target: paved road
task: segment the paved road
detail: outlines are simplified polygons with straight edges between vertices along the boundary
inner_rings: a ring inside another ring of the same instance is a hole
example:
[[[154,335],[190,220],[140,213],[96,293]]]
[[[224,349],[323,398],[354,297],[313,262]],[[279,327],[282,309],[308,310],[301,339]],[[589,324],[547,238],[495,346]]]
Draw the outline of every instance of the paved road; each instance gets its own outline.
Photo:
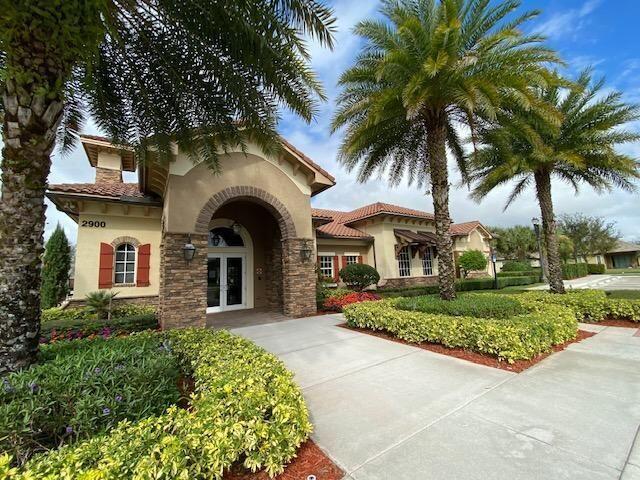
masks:
[[[640,290],[640,275],[588,275],[590,276],[572,280],[564,280],[565,288],[584,289],[620,290]],[[547,285],[530,288],[533,290],[541,290],[548,289]]]
[[[550,357],[527,371],[517,375],[335,327],[343,319],[335,315],[240,328],[233,331],[251,339],[277,355],[294,371],[309,406],[315,429],[313,438],[346,473],[349,480],[417,479],[490,480],[578,479],[640,480],[640,438],[636,439],[640,422],[640,334],[632,329],[593,327],[602,330],[599,334]]]

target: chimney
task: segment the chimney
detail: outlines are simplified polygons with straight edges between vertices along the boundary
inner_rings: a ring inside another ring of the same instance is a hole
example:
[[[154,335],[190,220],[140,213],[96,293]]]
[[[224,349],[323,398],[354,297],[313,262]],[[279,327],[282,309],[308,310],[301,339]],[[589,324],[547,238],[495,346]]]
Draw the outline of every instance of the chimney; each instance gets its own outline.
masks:
[[[101,184],[108,183],[122,183],[122,159],[120,155],[104,151],[99,151],[98,156],[97,163],[95,168],[96,172],[95,181],[96,184],[101,183]]]

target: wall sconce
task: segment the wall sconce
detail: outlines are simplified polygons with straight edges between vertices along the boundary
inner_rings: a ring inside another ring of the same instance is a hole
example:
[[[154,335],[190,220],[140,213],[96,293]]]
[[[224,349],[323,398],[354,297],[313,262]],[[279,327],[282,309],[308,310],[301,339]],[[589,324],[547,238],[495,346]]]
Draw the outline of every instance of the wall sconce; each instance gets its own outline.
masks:
[[[239,235],[241,231],[242,226],[236,222],[234,221],[232,225],[231,224],[231,228],[236,235]]]
[[[183,253],[183,257],[188,264],[194,258],[196,251],[196,247],[193,245],[190,234],[188,237],[188,242],[184,245],[182,249]]]
[[[303,263],[307,263],[311,260],[313,251],[309,241],[305,241],[305,242],[301,249],[300,250],[301,259]]]

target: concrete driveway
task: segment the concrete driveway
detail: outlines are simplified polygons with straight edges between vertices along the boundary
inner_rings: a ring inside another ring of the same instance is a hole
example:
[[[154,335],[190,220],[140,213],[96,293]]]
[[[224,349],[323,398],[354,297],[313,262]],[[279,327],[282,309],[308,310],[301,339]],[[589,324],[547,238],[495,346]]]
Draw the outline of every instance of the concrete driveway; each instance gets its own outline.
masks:
[[[640,290],[640,275],[626,274],[622,275],[590,275],[576,279],[563,281],[566,289],[591,289],[614,290]],[[549,288],[547,284],[530,288],[530,290],[545,290]]]
[[[346,479],[456,479],[511,479],[605,479],[640,480],[640,438],[636,438],[640,422],[640,332],[634,329],[591,327],[601,333],[548,358],[522,374],[509,373],[343,329],[335,325],[343,321],[339,314],[240,328],[233,331],[253,340],[281,358],[294,373],[307,401],[315,428],[313,439],[347,474]]]

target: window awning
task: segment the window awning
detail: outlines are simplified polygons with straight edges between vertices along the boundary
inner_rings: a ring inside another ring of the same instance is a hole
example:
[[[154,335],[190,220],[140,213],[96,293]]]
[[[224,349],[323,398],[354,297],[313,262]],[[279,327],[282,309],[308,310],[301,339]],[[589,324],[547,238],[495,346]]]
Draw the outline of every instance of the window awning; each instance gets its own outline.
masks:
[[[415,232],[403,229],[393,229],[397,240],[395,247],[395,253],[397,258],[401,249],[407,246],[411,247],[412,256],[419,252],[422,258],[428,248],[436,247],[436,237],[435,233],[423,231]]]

